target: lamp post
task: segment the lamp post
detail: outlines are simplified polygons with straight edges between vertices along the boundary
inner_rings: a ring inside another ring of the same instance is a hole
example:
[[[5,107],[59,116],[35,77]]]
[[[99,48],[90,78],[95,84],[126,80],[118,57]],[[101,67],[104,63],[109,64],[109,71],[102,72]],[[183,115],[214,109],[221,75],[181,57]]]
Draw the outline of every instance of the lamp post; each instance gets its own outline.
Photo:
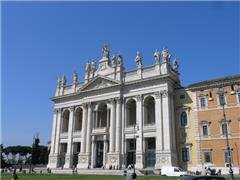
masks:
[[[219,97],[219,102],[222,107],[223,113],[223,118],[224,118],[223,120],[226,126],[226,137],[227,149],[228,155],[229,169],[230,179],[233,180],[234,180],[234,177],[232,167],[231,156],[231,152],[229,144],[228,133],[227,123],[225,111],[225,99],[222,99],[222,101]],[[220,88],[218,94],[224,97],[224,93],[225,93],[223,86],[221,89]]]
[[[136,149],[135,151],[135,160],[133,164],[133,170],[132,179],[136,179],[137,175],[136,177],[135,167],[136,159]],[[138,129],[138,125],[136,124],[134,124],[134,130],[133,135],[134,133],[135,146],[135,150],[136,148],[136,138],[137,138],[135,134],[135,128],[137,127]]]

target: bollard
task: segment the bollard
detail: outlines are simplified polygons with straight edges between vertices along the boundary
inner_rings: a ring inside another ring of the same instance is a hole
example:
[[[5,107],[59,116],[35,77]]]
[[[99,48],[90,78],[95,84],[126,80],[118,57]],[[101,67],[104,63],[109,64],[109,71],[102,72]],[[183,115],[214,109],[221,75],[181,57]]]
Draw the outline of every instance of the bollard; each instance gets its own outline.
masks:
[[[137,176],[135,172],[131,174],[133,175],[131,176],[132,180],[136,180]]]

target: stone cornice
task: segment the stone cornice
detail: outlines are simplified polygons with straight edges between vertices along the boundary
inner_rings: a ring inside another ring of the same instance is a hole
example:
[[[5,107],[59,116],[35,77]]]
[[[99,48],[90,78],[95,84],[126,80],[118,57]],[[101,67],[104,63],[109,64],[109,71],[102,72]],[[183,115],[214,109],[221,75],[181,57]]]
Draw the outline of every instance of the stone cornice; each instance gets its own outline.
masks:
[[[101,90],[111,89],[114,88],[118,88],[118,90],[120,90],[125,86],[129,86],[138,84],[142,85],[142,83],[151,81],[160,80],[164,80],[164,78],[167,82],[167,80],[173,83],[175,82],[176,84],[176,79],[173,78],[171,74],[167,74],[165,75],[155,76],[147,78],[137,80],[124,83],[120,84],[113,85],[97,89],[93,89],[77,92],[60,96],[51,97],[50,99],[55,102],[55,100],[58,100],[72,97],[73,98],[82,94],[84,96],[85,93],[89,93],[90,92],[94,93],[95,92],[99,92]]]
[[[197,83],[192,84],[187,87],[187,89],[191,90],[192,91],[197,91],[206,89],[217,88],[224,86],[228,86],[234,84],[240,84],[240,75],[236,75],[234,76],[228,76],[221,78],[210,80],[204,81]]]

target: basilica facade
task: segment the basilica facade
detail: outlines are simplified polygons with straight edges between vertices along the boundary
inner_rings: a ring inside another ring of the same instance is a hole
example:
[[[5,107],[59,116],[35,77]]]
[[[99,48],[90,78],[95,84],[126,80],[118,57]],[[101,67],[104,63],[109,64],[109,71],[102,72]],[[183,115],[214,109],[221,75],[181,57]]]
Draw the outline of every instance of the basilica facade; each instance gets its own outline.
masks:
[[[131,71],[125,71],[122,55],[110,55],[109,47],[103,46],[102,51],[102,56],[99,61],[87,62],[85,68],[85,78],[83,82],[78,81],[78,74],[73,72],[72,82],[67,84],[65,75],[58,78],[55,96],[51,98],[54,103],[53,123],[48,168],[69,168],[76,167],[80,169],[93,168],[122,169],[134,164],[137,169],[150,169],[159,170],[163,166],[179,166],[186,170],[197,171],[203,171],[205,166],[216,166],[227,173],[230,163],[235,173],[240,172],[240,143],[240,75],[230,76],[196,83],[182,88],[179,78],[178,65],[176,60],[170,61],[171,56],[168,50],[156,51],[153,55],[153,66],[143,67],[142,63],[143,57],[138,51],[135,58],[136,69]]]
[[[67,84],[65,76],[59,78],[55,95],[52,99],[54,106],[53,124],[51,142],[51,147],[48,166],[50,168],[70,168],[74,166],[78,168],[107,168],[120,169],[132,164],[138,169],[147,168],[159,169],[164,165],[177,165],[177,156],[175,128],[174,113],[174,101],[173,94],[175,89],[180,87],[178,68],[178,64],[176,60],[171,64],[170,61],[170,55],[167,49],[154,52],[154,65],[147,67],[143,67],[141,54],[138,51],[135,59],[136,69],[132,71],[125,71],[123,64],[123,59],[121,55],[113,55],[110,59],[110,52],[108,47],[104,46],[102,49],[102,56],[98,63],[96,61],[88,62],[85,68],[85,78],[83,82],[79,82],[76,72],[73,75],[71,84]]]

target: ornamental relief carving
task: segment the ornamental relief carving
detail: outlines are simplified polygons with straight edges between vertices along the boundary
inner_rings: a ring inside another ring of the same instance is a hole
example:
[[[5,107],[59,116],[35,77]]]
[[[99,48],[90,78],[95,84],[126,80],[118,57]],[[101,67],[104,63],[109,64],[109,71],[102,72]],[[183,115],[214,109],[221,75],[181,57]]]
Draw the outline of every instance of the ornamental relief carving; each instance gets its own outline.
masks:
[[[137,95],[136,97],[137,101],[142,101],[142,95]]]
[[[113,156],[109,156],[111,157],[109,158],[111,163],[115,163],[117,160],[117,158]]]
[[[80,157],[80,159],[79,159],[81,163],[85,163],[87,161],[87,157]]]

